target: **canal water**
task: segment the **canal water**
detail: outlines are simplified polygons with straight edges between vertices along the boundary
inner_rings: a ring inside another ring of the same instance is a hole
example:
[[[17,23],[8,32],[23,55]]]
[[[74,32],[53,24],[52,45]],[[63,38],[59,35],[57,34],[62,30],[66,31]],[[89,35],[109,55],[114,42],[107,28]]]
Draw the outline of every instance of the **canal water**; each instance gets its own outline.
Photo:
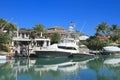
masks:
[[[10,60],[0,60],[0,80],[120,80],[120,57],[114,56],[98,56],[100,57],[95,57],[91,58],[87,57],[81,58],[36,58],[22,58]]]

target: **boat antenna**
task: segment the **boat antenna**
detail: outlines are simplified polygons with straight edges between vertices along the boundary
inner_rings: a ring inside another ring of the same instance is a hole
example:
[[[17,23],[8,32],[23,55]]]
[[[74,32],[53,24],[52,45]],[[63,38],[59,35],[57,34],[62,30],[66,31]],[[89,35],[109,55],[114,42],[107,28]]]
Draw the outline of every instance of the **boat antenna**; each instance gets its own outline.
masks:
[[[71,21],[70,24],[69,28],[69,32],[67,36],[69,38],[70,38],[74,28],[75,28],[75,25],[73,21]]]
[[[73,31],[73,28],[75,28],[75,23],[72,21],[70,22],[69,31]]]
[[[84,28],[86,24],[85,22],[84,22],[80,30],[81,33]]]

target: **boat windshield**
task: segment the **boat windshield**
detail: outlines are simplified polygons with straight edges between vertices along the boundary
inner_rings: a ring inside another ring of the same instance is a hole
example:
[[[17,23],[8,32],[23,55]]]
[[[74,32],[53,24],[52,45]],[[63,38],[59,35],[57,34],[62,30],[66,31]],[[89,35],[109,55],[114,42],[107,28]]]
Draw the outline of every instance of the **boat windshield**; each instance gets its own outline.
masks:
[[[74,43],[76,42],[72,39],[64,39],[59,42],[61,43]]]
[[[71,50],[76,50],[76,48],[72,47],[60,46],[58,46],[58,48]]]

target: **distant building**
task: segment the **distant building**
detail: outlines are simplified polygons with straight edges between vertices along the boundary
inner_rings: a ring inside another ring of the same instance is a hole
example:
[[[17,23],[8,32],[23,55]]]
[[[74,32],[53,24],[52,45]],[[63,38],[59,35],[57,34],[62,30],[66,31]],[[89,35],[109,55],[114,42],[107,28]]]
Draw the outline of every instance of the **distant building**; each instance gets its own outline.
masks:
[[[55,33],[59,33],[63,39],[65,36],[66,38],[67,30],[61,27],[57,26],[53,26],[52,28],[48,28],[47,30],[47,34],[51,35],[51,34]]]
[[[29,39],[29,32],[26,30],[19,30],[17,36],[17,38],[24,38],[22,39],[26,38],[24,39]]]
[[[107,40],[109,38],[105,36],[104,36],[99,35],[95,37],[101,40]]]
[[[71,24],[69,27],[69,30],[67,30],[59,26],[54,26],[50,28],[47,29],[47,34],[50,35],[57,32],[58,33],[61,35],[61,38],[65,38],[69,37],[73,38],[78,41],[79,41],[79,36],[82,34],[80,32],[76,31],[73,30],[74,26],[73,28]]]

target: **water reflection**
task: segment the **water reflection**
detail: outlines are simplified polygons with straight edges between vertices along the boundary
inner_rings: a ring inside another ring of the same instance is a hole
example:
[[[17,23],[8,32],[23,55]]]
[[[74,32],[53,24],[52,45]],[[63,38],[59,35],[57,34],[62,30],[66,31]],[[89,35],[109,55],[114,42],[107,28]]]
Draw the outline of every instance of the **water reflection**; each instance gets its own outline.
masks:
[[[116,67],[116,66],[120,66],[120,58],[116,57],[117,58],[110,58],[105,60],[104,63],[106,65]]]
[[[119,73],[120,75],[120,59],[119,57],[107,56],[96,58],[72,58],[74,59],[66,58],[49,58],[33,59],[35,58],[29,59],[31,58],[26,59],[26,58],[10,60],[11,61],[4,60],[0,60],[0,80],[111,80],[115,79],[116,80],[120,80]]]

